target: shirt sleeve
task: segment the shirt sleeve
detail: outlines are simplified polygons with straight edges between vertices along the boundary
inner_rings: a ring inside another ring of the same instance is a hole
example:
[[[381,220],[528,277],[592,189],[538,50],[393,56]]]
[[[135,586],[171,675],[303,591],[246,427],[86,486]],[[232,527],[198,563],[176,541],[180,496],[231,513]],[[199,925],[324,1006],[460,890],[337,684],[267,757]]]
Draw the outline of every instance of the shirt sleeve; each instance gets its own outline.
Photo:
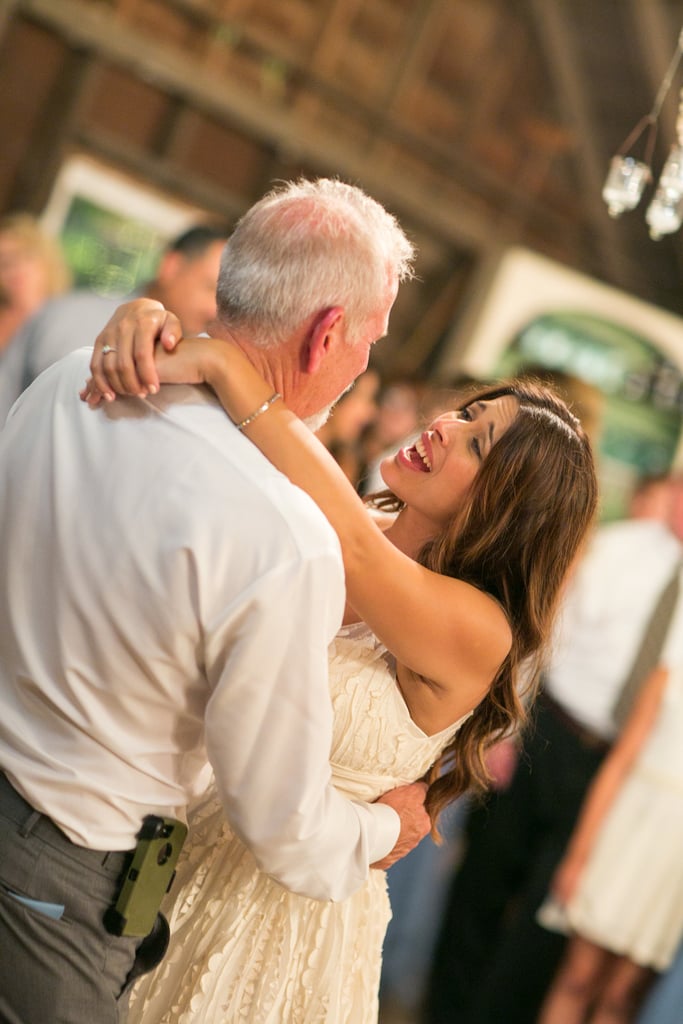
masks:
[[[396,843],[400,824],[398,816],[389,806],[353,803],[333,789],[329,760],[332,731],[332,710],[328,686],[328,646],[341,620],[344,596],[343,571],[338,553],[331,548],[313,557],[300,557],[257,580],[241,598],[237,609],[227,609],[222,626],[208,630],[207,671],[213,692],[207,708],[206,727],[207,750],[231,827],[251,849],[260,868],[293,892],[323,900],[343,900],[357,890],[368,876],[369,865],[387,855]]]

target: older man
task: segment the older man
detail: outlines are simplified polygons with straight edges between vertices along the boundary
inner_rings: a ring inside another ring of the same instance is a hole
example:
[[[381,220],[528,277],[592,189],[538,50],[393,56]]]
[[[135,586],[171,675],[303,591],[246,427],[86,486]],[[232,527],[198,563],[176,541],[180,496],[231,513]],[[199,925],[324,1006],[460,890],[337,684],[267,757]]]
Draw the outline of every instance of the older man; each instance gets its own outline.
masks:
[[[316,507],[268,463],[227,418],[208,390],[189,386],[158,389],[154,381],[131,381],[137,395],[93,412],[77,399],[91,353],[80,350],[49,369],[16,404],[0,437],[0,924],[0,946],[14,955],[0,957],[0,1018],[14,1021],[119,1022],[141,937],[109,934],[101,921],[118,897],[118,883],[146,816],[182,820],[188,799],[203,787],[210,764],[232,826],[251,848],[261,868],[291,890],[322,899],[343,899],[360,886],[373,862],[387,864],[410,849],[428,830],[421,785],[398,789],[373,806],[347,802],[330,785],[331,706],[327,692],[327,647],[341,620],[345,590],[337,538]],[[299,415],[313,417],[337,398],[366,365],[371,344],[384,334],[399,281],[410,272],[412,248],[392,216],[355,187],[324,180],[287,186],[266,196],[245,215],[225,248],[218,285],[218,320],[211,330],[234,339]],[[125,378],[136,372],[120,353],[103,352],[99,342],[96,359],[115,360]]]

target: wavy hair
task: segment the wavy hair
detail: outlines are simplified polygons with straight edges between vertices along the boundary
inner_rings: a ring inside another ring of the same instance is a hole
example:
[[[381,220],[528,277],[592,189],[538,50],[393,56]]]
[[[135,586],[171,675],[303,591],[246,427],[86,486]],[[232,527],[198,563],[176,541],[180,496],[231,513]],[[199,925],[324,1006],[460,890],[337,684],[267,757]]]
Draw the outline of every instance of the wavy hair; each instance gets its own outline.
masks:
[[[492,596],[504,608],[513,634],[511,648],[486,695],[431,769],[426,805],[434,824],[444,807],[467,789],[482,792],[490,780],[483,756],[492,744],[526,722],[527,713],[521,697],[533,697],[563,582],[587,534],[597,507],[598,488],[590,443],[580,423],[551,388],[531,379],[519,379],[480,389],[466,396],[465,406],[511,395],[519,400],[519,413],[489,452],[466,495],[465,501],[445,530],[421,550],[418,560],[431,570],[463,580]],[[388,494],[375,503],[384,508],[401,508],[400,503]]]
[[[390,285],[411,276],[414,248],[393,216],[357,187],[333,179],[303,180],[279,185],[248,210],[236,226],[223,252],[217,288],[218,317],[223,323],[256,328],[256,340],[265,347],[279,343],[310,316],[325,307],[344,306],[351,342],[365,320],[376,312],[378,300],[382,302]]]

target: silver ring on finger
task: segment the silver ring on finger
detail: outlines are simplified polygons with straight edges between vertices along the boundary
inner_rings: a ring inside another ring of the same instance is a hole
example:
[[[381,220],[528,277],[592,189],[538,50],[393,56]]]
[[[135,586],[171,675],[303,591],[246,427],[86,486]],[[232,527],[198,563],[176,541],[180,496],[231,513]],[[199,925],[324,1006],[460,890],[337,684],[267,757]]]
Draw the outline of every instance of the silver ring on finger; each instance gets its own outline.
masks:
[[[108,354],[117,352],[116,348],[107,344],[105,344],[102,349],[102,355],[104,356]]]

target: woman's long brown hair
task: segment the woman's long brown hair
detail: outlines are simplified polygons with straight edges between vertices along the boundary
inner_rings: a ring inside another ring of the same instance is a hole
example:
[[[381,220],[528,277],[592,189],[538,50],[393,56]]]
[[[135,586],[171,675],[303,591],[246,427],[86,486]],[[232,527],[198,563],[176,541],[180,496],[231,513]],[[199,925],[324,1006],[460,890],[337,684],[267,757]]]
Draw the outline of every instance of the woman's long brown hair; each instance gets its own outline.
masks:
[[[463,580],[494,597],[505,611],[511,627],[512,644],[485,697],[456,734],[430,772],[426,805],[434,824],[446,805],[466,790],[483,791],[489,781],[484,758],[487,749],[499,739],[522,726],[528,715],[521,697],[533,697],[563,582],[595,515],[598,488],[589,440],[576,417],[550,388],[533,380],[515,380],[467,394],[466,406],[512,394],[520,401],[518,415],[491,449],[470,488],[464,504],[444,532],[425,546],[417,559],[431,570]],[[524,668],[524,685],[519,679]]]

